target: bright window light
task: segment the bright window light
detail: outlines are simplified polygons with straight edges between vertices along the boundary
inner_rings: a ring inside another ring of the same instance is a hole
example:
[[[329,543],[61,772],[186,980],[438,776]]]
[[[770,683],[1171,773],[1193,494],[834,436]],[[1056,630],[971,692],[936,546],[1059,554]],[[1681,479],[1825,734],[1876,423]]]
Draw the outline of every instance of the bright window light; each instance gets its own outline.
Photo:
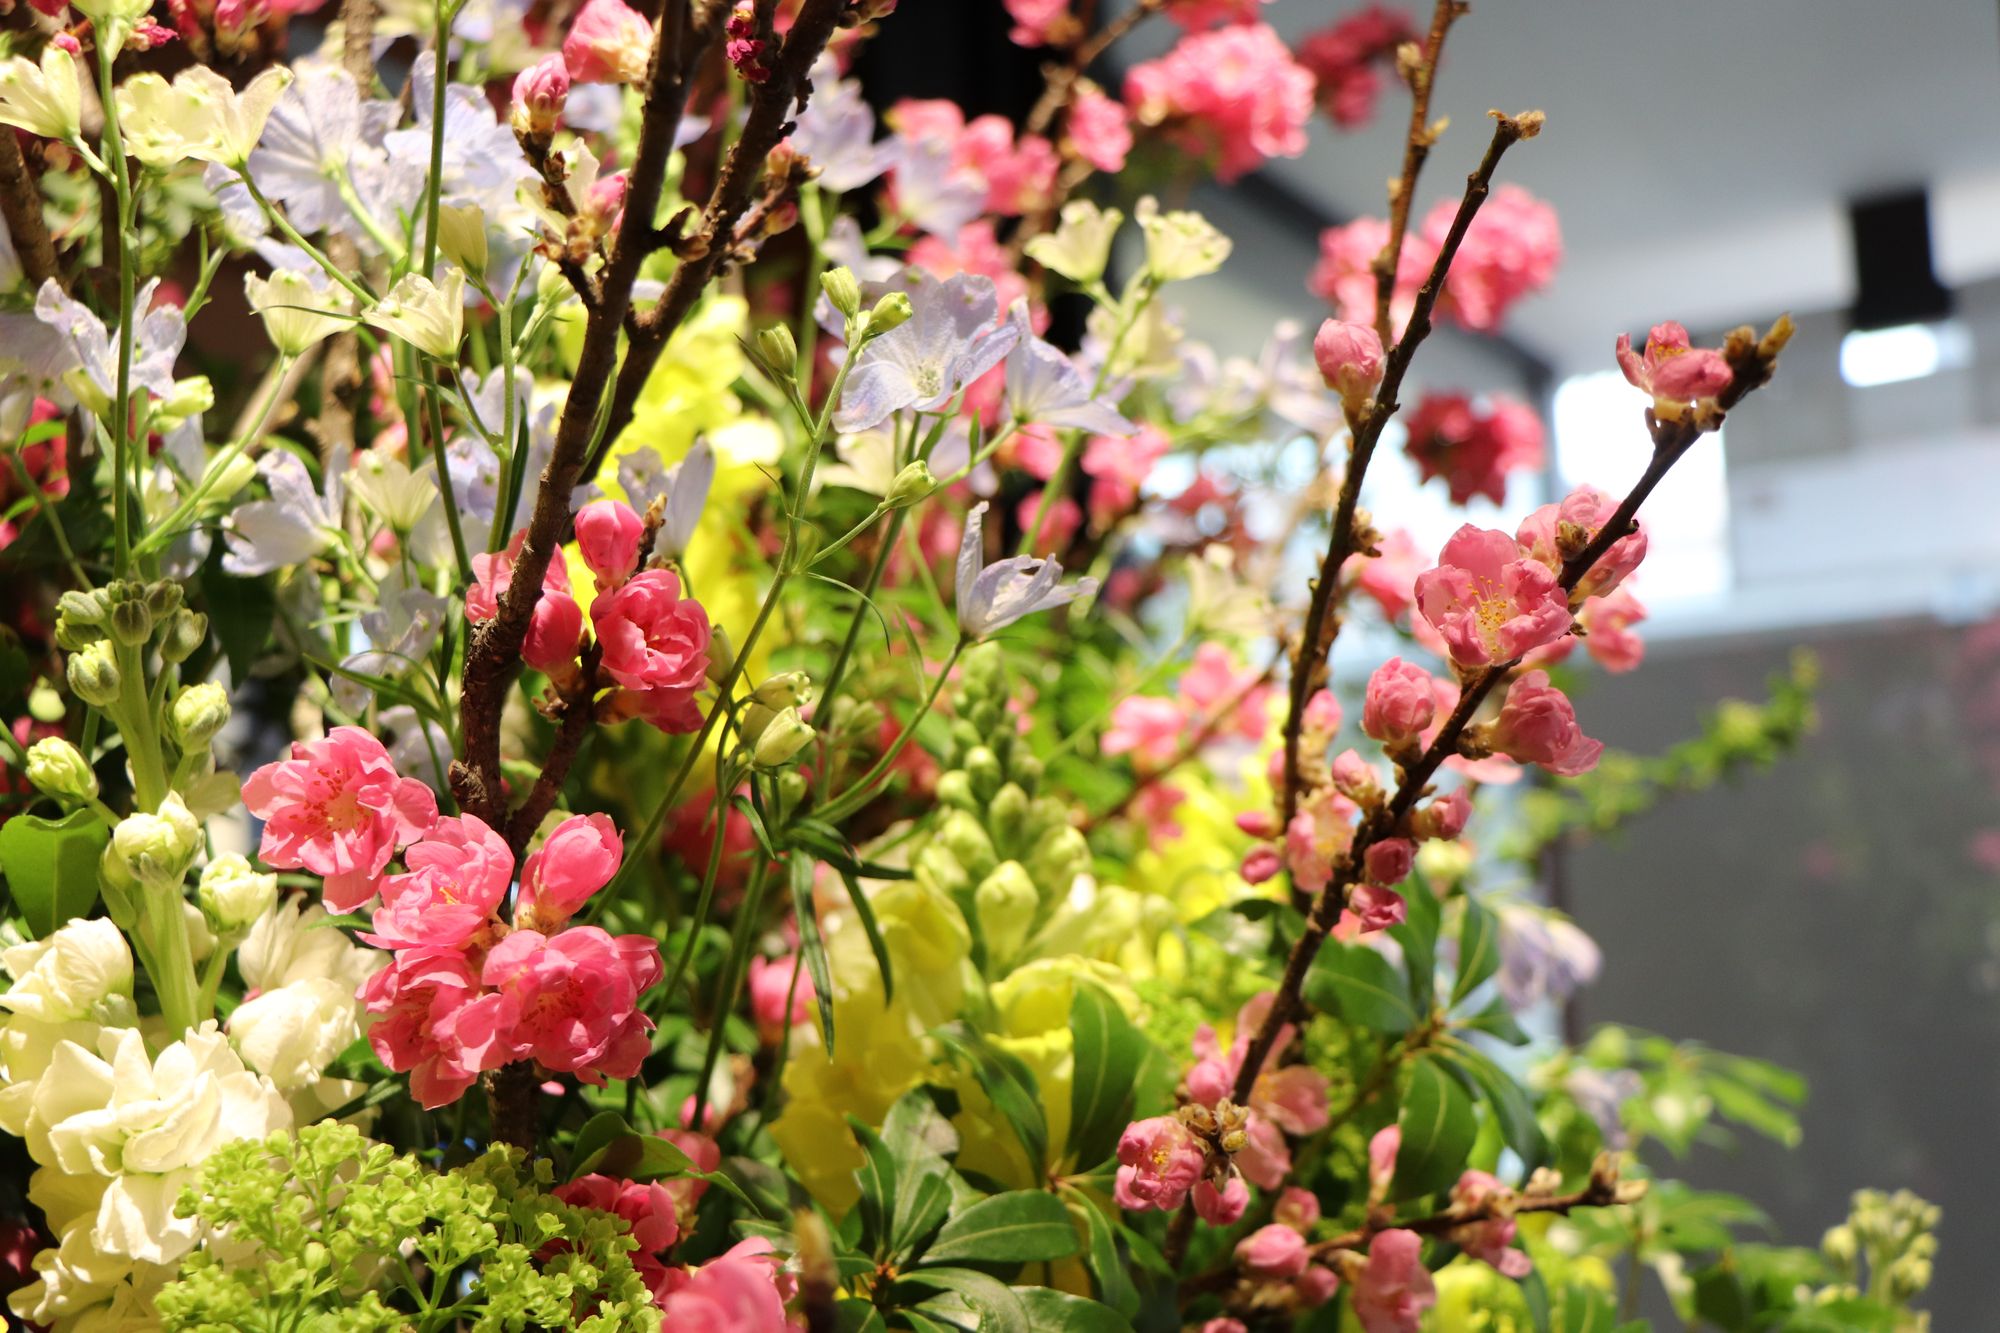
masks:
[[[1843,380],[1851,387],[1864,388],[1923,378],[1944,370],[1962,367],[1969,362],[1970,338],[1965,328],[1954,320],[1935,323],[1911,324],[1847,333],[1840,348],[1840,369]]]
[[[1650,607],[1706,601],[1728,594],[1733,576],[1729,537],[1728,483],[1721,433],[1701,441],[1668,474],[1647,501],[1644,513],[1649,533],[1649,555],[1633,585],[1638,597]],[[1573,376],[1559,385],[1554,398],[1553,419],[1557,467],[1565,489],[1585,483],[1620,496],[1639,478],[1651,456],[1652,445],[1642,417],[1647,400],[1615,370]]]

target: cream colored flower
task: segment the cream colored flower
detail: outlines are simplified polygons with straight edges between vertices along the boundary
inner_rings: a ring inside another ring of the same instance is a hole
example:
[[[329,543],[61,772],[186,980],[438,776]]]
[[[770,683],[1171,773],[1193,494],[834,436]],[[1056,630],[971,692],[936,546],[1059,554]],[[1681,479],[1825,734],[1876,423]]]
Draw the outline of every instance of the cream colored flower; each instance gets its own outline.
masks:
[[[1125,217],[1119,209],[1101,209],[1089,200],[1074,200],[1062,208],[1060,224],[1054,232],[1035,237],[1027,243],[1026,253],[1045,267],[1080,284],[1090,284],[1102,277],[1108,262],[1112,240]]]
[[[1145,235],[1147,269],[1155,280],[1162,283],[1190,279],[1216,272],[1231,252],[1232,242],[1197,212],[1185,211],[1161,212],[1154,197],[1146,196],[1139,201],[1134,214]]]
[[[14,982],[0,998],[0,1008],[47,1023],[58,1023],[91,1017],[112,1002],[111,1007],[124,1008],[117,1001],[129,1004],[133,983],[133,958],[123,935],[110,920],[100,919],[72,921],[45,939],[17,945],[0,952],[0,958]]]
[[[129,154],[150,165],[171,166],[192,158],[240,168],[255,147],[272,110],[292,78],[291,70],[277,65],[262,72],[239,94],[225,78],[207,66],[196,65],[177,75],[171,85],[154,73],[129,77],[115,92],[124,144]]]
[[[234,931],[249,927],[266,915],[277,901],[276,874],[258,872],[244,856],[229,852],[214,859],[201,872],[197,896],[202,908],[218,930]]]
[[[262,319],[271,342],[282,355],[297,356],[321,340],[344,329],[352,322],[350,317],[334,307],[337,303],[329,294],[316,288],[309,276],[296,270],[275,270],[269,278],[246,273],[245,290],[249,305]]]
[[[473,275],[483,275],[490,261],[485,214],[476,204],[458,205],[440,203],[438,219],[438,249],[446,260]]]
[[[380,951],[353,945],[341,931],[321,927],[328,915],[320,904],[304,905],[296,900],[271,907],[252,927],[236,951],[237,966],[247,990],[272,989],[304,980],[327,978],[339,981],[351,996],[386,959]]]
[[[301,980],[263,992],[239,1005],[230,1016],[227,1029],[232,1043],[250,1067],[268,1076],[280,1091],[289,1092],[317,1081],[329,1063],[362,1035],[361,1018],[353,987],[335,979],[323,978]]]
[[[70,53],[52,42],[45,46],[38,63],[17,55],[0,64],[0,124],[12,125],[40,137],[74,141],[80,133],[80,92],[78,71]]]
[[[414,273],[405,275],[364,317],[366,322],[386,332],[402,338],[435,359],[454,361],[463,332],[463,297],[465,278],[462,269],[450,268],[442,284],[433,284],[429,279]]]
[[[438,488],[430,475],[412,471],[404,459],[374,450],[358,451],[345,479],[350,491],[385,523],[397,532],[408,533],[439,500]]]

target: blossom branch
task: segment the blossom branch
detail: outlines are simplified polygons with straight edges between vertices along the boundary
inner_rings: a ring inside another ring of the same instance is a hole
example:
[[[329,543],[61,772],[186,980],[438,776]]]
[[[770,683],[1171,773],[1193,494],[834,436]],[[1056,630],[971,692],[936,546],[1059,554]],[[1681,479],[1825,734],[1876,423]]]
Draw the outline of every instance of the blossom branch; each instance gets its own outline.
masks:
[[[1472,174],[1452,224],[1425,283],[1419,291],[1402,338],[1390,349],[1376,396],[1357,417],[1350,413],[1351,444],[1348,464],[1336,504],[1328,548],[1314,584],[1291,676],[1289,708],[1284,733],[1285,761],[1280,827],[1287,826],[1297,811],[1301,785],[1299,750],[1306,708],[1313,695],[1324,683],[1328,662],[1340,625],[1337,603],[1343,564],[1363,546],[1357,526],[1358,500],[1363,479],[1383,431],[1400,406],[1396,396],[1415,353],[1432,328],[1431,315],[1457,251],[1486,196],[1501,157],[1515,143],[1539,133],[1542,113],[1529,112],[1513,117],[1497,115],[1495,129],[1483,160]]]
[[[1313,960],[1344,909],[1369,847],[1396,835],[1445,759],[1459,752],[1461,737],[1483,701],[1519,665],[1517,659],[1487,666],[1464,681],[1459,701],[1429,746],[1403,771],[1394,797],[1357,827],[1351,847],[1308,917],[1307,924],[1291,951],[1283,979],[1260,1029],[1245,1051],[1233,1096],[1245,1103],[1281,1028],[1303,1011],[1302,987]],[[1771,378],[1779,352],[1792,333],[1791,320],[1786,316],[1760,340],[1747,327],[1731,333],[1724,350],[1733,378],[1712,409],[1692,411],[1664,421],[1650,408],[1646,417],[1655,447],[1647,468],[1594,538],[1566,558],[1557,583],[1573,598],[1581,581],[1610,547],[1631,532],[1634,515],[1662,478],[1702,435],[1719,427],[1728,409]]]
[[[1429,122],[1430,101],[1445,39],[1453,22],[1468,11],[1464,0],[1438,0],[1427,37],[1416,60],[1409,66],[1407,77],[1413,99],[1401,174],[1390,186],[1390,213],[1388,238],[1373,264],[1377,287],[1374,326],[1383,345],[1389,345],[1392,335],[1390,308],[1402,247],[1407,231],[1418,177],[1437,137]]]
[[[1164,764],[1138,776],[1122,798],[1102,812],[1088,817],[1078,827],[1086,834],[1107,822],[1125,814],[1139,797],[1175,769],[1195,758],[1222,729],[1240,706],[1272,681],[1283,658],[1282,652],[1273,657],[1264,670],[1216,706],[1183,742],[1171,758]]]
[[[9,130],[0,134],[0,213],[14,242],[23,272],[32,288],[39,288],[43,282],[59,276],[54,249],[44,214],[39,186],[28,168],[15,133]]]

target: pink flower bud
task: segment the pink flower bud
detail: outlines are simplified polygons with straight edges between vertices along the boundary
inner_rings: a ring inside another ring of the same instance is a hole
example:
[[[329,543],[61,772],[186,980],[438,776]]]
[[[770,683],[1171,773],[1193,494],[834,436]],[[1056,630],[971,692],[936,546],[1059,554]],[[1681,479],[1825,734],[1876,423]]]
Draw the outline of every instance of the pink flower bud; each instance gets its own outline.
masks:
[[[1390,659],[1375,670],[1367,683],[1362,720],[1363,733],[1386,744],[1404,744],[1413,740],[1431,725],[1435,712],[1436,693],[1429,673],[1419,666],[1397,657]]]
[[[629,505],[617,500],[599,500],[586,505],[575,515],[575,531],[579,552],[595,577],[598,589],[604,592],[622,586],[635,570],[640,558],[640,547],[644,526],[643,520]]]
[[[1656,404],[1668,406],[1668,412],[1655,409],[1662,417],[1679,416],[1679,405],[1715,397],[1729,389],[1734,374],[1720,351],[1692,347],[1687,329],[1677,322],[1669,321],[1652,327],[1645,345],[1643,358],[1633,351],[1629,335],[1621,334],[1616,344],[1616,357],[1629,383],[1655,396]]]
[[[1259,1229],[1238,1243],[1235,1253],[1239,1266],[1249,1273],[1260,1277],[1290,1279],[1304,1273],[1309,1257],[1304,1237],[1292,1227],[1276,1222]]]
[[[598,179],[591,187],[585,201],[585,209],[589,215],[600,220],[607,231],[615,228],[621,214],[627,190],[627,172],[618,172]]]
[[[1363,403],[1381,383],[1384,372],[1384,348],[1375,330],[1367,325],[1334,319],[1324,321],[1314,338],[1313,346],[1315,358],[1326,385],[1338,392],[1351,408]]]
[[[1412,825],[1419,838],[1451,840],[1460,836],[1471,814],[1471,802],[1463,790],[1454,789],[1434,799],[1412,817]]]
[[[1241,1321],[1228,1317],[1216,1317],[1205,1322],[1201,1327],[1200,1333],[1247,1333],[1247,1328]]]
[[[1331,1269],[1317,1265],[1311,1265],[1296,1280],[1293,1287],[1303,1307],[1314,1308],[1323,1305],[1332,1298],[1339,1286],[1339,1279]]]
[[[1385,1193],[1394,1175],[1396,1160],[1400,1147],[1400,1127],[1394,1123],[1378,1131],[1369,1142],[1369,1174],[1371,1198]]]
[[[1368,882],[1377,885],[1392,885],[1402,882],[1412,872],[1415,844],[1406,838],[1391,838],[1377,842],[1370,846],[1365,855],[1365,869]]]
[[[528,857],[523,868],[516,918],[526,925],[532,916],[534,923],[531,928],[549,930],[568,920],[587,900],[611,881],[622,862],[622,838],[609,816],[599,814],[571,816],[556,827],[538,850]]]
[[[1274,1216],[1277,1221],[1303,1234],[1320,1220],[1321,1208],[1317,1197],[1309,1191],[1296,1186],[1289,1186],[1284,1189],[1274,1207]]]
[[[1390,888],[1373,884],[1362,884],[1355,887],[1348,904],[1359,921],[1361,932],[1367,933],[1390,928],[1403,923],[1407,915],[1407,904],[1400,894]]]
[[[571,83],[570,75],[563,54],[551,53],[518,74],[512,88],[511,124],[518,134],[541,138],[551,136],[560,125]]]
[[[654,38],[653,26],[641,15],[620,0],[588,0],[577,15],[562,45],[562,56],[571,81],[624,84],[644,81]]]
[[[1254,885],[1267,882],[1275,876],[1282,867],[1282,861],[1275,848],[1267,845],[1252,849],[1244,858],[1239,873],[1246,883]]]
[[[1235,816],[1234,821],[1239,830],[1250,836],[1260,838],[1268,838],[1275,835],[1277,828],[1276,820],[1270,812],[1265,810],[1242,811]]]
[[[1196,1212],[1204,1221],[1213,1226],[1230,1226],[1240,1219],[1249,1201],[1249,1188],[1241,1176],[1232,1175],[1220,1192],[1206,1179],[1200,1181],[1192,1188],[1191,1195]]]
[[[1342,795],[1357,802],[1380,797],[1380,784],[1374,769],[1352,748],[1340,752],[1332,762],[1331,773],[1335,787]]]
[[[1308,702],[1302,721],[1304,727],[1314,733],[1330,737],[1340,729],[1342,710],[1337,697],[1330,691],[1322,689],[1316,692]]]
[[[1522,763],[1535,763],[1558,775],[1573,776],[1594,768],[1603,748],[1602,743],[1582,735],[1571,703],[1561,691],[1550,684],[1545,672],[1529,671],[1513,682],[1490,735],[1493,748]]]

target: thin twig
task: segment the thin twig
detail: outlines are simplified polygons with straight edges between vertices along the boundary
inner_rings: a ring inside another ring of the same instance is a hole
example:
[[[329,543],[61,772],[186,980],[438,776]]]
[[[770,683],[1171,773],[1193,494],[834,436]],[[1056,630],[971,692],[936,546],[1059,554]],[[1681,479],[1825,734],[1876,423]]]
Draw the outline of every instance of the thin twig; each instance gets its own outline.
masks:
[[[1443,46],[1451,24],[1468,10],[1462,0],[1438,0],[1420,56],[1408,73],[1412,104],[1401,175],[1390,186],[1390,216],[1387,240],[1372,265],[1376,278],[1375,331],[1385,347],[1392,341],[1391,310],[1393,292],[1418,179],[1435,139],[1429,121],[1430,102]]]
[[[53,243],[49,233],[39,186],[29,169],[13,130],[0,133],[0,217],[4,219],[18,255],[22,270],[32,287],[38,288],[46,281],[59,276]]]

